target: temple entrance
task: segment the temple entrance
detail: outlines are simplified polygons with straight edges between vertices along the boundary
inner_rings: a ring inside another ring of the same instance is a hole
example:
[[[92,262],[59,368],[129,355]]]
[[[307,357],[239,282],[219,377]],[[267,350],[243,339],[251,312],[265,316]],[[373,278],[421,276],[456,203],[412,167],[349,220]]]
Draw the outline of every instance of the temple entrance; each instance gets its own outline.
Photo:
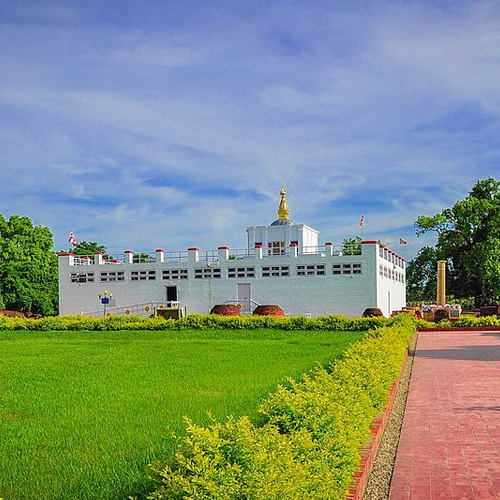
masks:
[[[177,286],[166,286],[166,297],[167,307],[171,308],[172,307],[178,307],[179,304],[178,299],[178,293]]]
[[[238,283],[238,291],[237,295],[238,301],[242,307],[240,312],[247,313],[251,312],[251,285],[248,283]]]

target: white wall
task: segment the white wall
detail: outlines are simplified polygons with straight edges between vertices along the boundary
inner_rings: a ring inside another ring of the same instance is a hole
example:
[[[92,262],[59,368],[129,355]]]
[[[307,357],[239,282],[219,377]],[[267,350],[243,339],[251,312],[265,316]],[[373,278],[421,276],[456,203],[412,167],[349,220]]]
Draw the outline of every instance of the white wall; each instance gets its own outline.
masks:
[[[247,227],[248,239],[248,244],[249,248],[253,248],[256,243],[261,243],[264,249],[267,249],[268,242],[279,241],[283,241],[287,248],[291,242],[297,241],[300,250],[305,247],[318,247],[318,238],[319,232],[315,229],[303,224],[289,224],[291,225],[267,226],[253,226]]]
[[[100,308],[99,294],[106,290],[113,295],[117,307],[126,307],[141,303],[166,300],[166,286],[177,286],[180,305],[186,307],[188,313],[208,313],[213,305],[237,299],[238,283],[250,283],[252,300],[262,304],[278,304],[288,315],[307,315],[316,316],[334,314],[342,314],[352,317],[360,316],[366,307],[379,307],[387,317],[392,310],[399,309],[405,305],[405,284],[379,276],[379,263],[394,265],[379,255],[379,245],[375,242],[362,244],[362,256],[336,256],[324,250],[316,254],[299,255],[297,249],[289,248],[290,255],[267,257],[256,250],[256,256],[235,260],[229,260],[229,250],[219,250],[217,260],[213,262],[201,261],[198,252],[190,250],[188,258],[178,262],[162,262],[160,258],[153,262],[139,263],[124,262],[115,264],[100,263],[98,257],[91,265],[74,265],[75,261],[71,254],[59,256],[60,294],[60,314],[76,314],[93,311]],[[325,276],[297,276],[296,265],[325,264]],[[289,266],[290,277],[261,277],[261,266]],[[227,278],[227,268],[234,267],[255,267],[255,278]],[[346,264],[361,263],[362,274],[332,274],[333,264]],[[220,268],[222,279],[194,279],[194,270],[207,267]],[[189,280],[162,280],[162,269],[188,269]],[[130,272],[134,270],[156,270],[156,281],[130,281]],[[125,281],[101,283],[99,279],[100,273],[121,269],[125,274]],[[76,272],[94,273],[94,283],[71,283],[69,275]]]

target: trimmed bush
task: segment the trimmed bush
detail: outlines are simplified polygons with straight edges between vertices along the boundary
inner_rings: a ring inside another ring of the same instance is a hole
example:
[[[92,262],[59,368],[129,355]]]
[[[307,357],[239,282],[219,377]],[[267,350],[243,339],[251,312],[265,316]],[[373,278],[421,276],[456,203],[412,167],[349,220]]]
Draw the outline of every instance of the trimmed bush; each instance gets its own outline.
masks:
[[[363,313],[362,316],[365,317],[382,317],[384,316],[382,312],[379,308],[366,308]]]
[[[220,304],[212,307],[210,314],[216,314],[224,316],[240,316],[241,305],[237,304]]]
[[[450,328],[459,328],[463,327],[467,328],[496,327],[500,328],[500,317],[496,316],[483,316],[461,315],[459,319],[452,322],[448,320],[443,321],[438,324],[420,320],[417,320],[417,328],[437,328],[441,329]]]
[[[342,358],[326,368],[318,367],[300,381],[290,380],[288,387],[280,386],[260,407],[261,421],[258,425],[245,416],[236,420],[230,417],[225,423],[213,422],[209,428],[198,427],[187,419],[188,436],[180,441],[177,451],[167,464],[156,464],[151,467],[158,487],[147,498],[152,499],[272,500],[277,499],[303,500],[344,499],[360,463],[360,447],[369,441],[371,424],[387,403],[390,389],[401,369],[409,343],[415,331],[415,320],[409,315],[401,314],[391,325],[367,332],[363,340],[347,348]]]
[[[395,318],[374,317],[358,318],[350,318],[340,315],[323,316],[315,318],[307,318],[303,316],[260,316],[256,315],[244,316],[231,316],[190,314],[178,320],[155,317],[145,318],[133,315],[125,316],[108,316],[104,318],[95,318],[78,315],[72,316],[66,316],[46,317],[38,319],[28,319],[12,317],[0,316],[0,330],[85,330],[90,331],[151,330],[215,329],[258,329],[301,330],[364,331],[393,324]]]
[[[253,312],[253,315],[260,316],[271,316],[284,317],[285,315],[284,311],[277,305],[258,305]]]

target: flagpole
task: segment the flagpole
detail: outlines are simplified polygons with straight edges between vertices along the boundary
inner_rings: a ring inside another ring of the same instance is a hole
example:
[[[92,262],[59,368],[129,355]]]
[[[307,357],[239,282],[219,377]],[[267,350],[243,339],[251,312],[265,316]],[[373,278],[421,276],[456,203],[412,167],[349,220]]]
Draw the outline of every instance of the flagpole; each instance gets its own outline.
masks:
[[[365,214],[363,211],[363,215],[362,213],[359,224],[359,228],[361,229],[361,239],[364,240],[364,232],[365,218]]]

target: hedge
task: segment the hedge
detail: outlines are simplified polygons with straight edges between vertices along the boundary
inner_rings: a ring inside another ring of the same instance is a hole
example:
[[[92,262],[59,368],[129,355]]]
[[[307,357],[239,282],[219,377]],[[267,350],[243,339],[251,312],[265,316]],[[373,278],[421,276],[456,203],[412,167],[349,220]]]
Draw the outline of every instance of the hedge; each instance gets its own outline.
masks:
[[[298,381],[290,380],[289,387],[280,386],[259,408],[260,422],[253,422],[247,417],[229,418],[223,423],[214,421],[209,427],[200,427],[187,419],[187,437],[180,439],[176,453],[165,463],[156,463],[150,467],[157,485],[147,499],[237,500],[320,499],[344,499],[360,463],[360,447],[369,441],[371,424],[387,403],[390,390],[402,367],[411,338],[415,332],[415,320],[408,315],[399,315],[391,324],[367,332],[363,339],[347,348],[342,358],[325,367],[318,367]]]
[[[214,314],[209,315],[191,314],[179,320],[169,319],[158,317],[144,318],[137,316],[108,316],[104,318],[97,318],[82,316],[67,316],[47,317],[36,319],[30,319],[0,316],[0,330],[86,330],[90,331],[145,330],[219,329],[258,329],[267,328],[285,330],[321,330],[344,331],[365,331],[394,323],[394,318],[373,317],[361,318],[350,318],[340,315],[325,316],[314,318],[309,318],[302,316],[279,317],[271,316],[225,316]]]
[[[430,322],[422,320],[417,320],[417,327],[422,328],[430,328],[443,329],[450,328],[473,327],[481,328],[482,327],[500,327],[500,317],[496,316],[484,316],[462,315],[457,321],[441,321],[438,323]]]

